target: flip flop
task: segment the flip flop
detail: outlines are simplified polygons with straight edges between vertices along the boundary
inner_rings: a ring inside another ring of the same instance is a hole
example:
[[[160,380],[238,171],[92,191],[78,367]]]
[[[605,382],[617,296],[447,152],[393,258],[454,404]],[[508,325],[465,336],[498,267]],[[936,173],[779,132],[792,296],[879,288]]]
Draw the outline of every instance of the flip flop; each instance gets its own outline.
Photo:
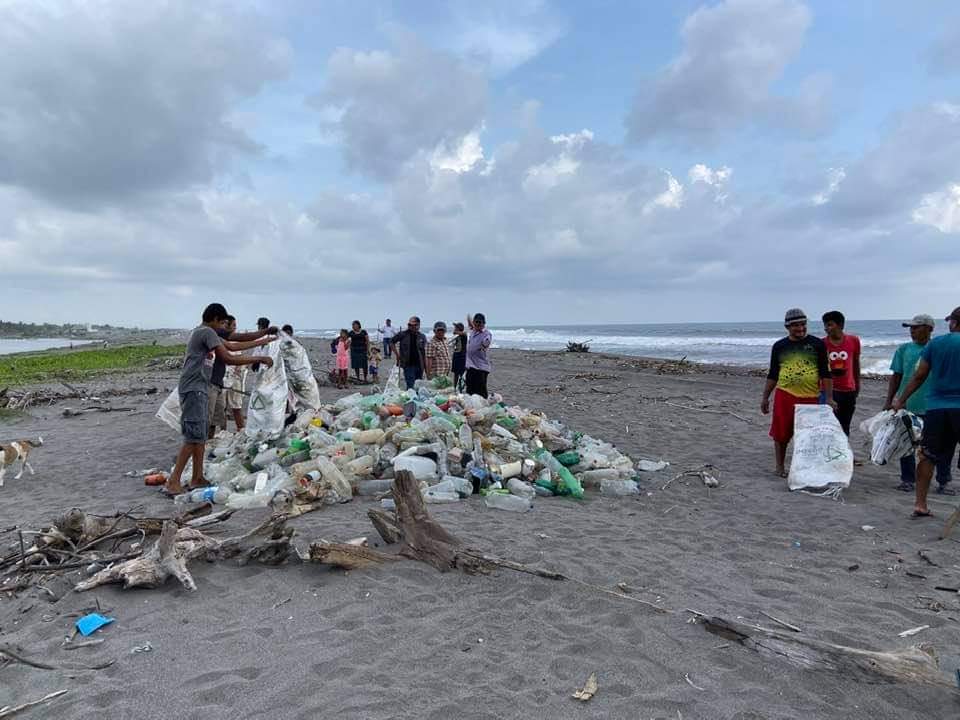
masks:
[[[170,491],[164,484],[158,488],[158,492],[162,495],[168,498],[174,498],[183,493],[177,493]]]
[[[933,513],[929,511],[925,512],[920,512],[915,510],[912,514],[912,518],[918,518],[933,517]]]

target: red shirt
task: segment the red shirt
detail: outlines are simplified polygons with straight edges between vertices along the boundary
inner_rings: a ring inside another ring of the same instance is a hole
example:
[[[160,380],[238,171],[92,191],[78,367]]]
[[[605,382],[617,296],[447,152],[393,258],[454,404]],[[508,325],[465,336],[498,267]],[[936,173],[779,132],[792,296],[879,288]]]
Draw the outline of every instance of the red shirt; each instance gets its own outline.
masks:
[[[855,364],[859,362],[861,350],[861,343],[859,337],[849,334],[844,334],[842,340],[836,343],[828,337],[823,338],[827,351],[829,365],[833,381],[833,389],[842,392],[852,392],[857,390],[857,383],[855,373]]]

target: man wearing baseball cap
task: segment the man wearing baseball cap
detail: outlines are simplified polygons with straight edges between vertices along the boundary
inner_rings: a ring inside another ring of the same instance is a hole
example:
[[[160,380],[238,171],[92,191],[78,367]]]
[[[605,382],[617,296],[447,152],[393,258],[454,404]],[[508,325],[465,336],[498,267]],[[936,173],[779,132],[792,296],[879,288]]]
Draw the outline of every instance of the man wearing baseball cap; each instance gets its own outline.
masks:
[[[910,330],[911,341],[898,347],[893,357],[890,368],[891,372],[884,409],[890,409],[897,394],[902,393],[912,378],[918,366],[923,349],[929,343],[935,324],[934,318],[927,314],[919,314],[901,325]],[[955,491],[947,485],[951,480],[951,465],[953,453],[952,448],[936,462],[936,477],[938,484],[937,494],[956,495]],[[916,459],[913,453],[900,459],[900,483],[897,487],[900,491],[915,493],[916,471]],[[910,396],[905,406],[908,411],[922,418],[926,415],[926,382]]]
[[[934,338],[923,349],[915,373],[904,389],[893,401],[892,409],[897,410],[905,408],[906,404],[922,385],[926,385],[926,413],[920,449],[920,461],[917,471],[914,517],[932,517],[927,505],[927,494],[933,474],[935,464],[960,441],[960,307],[956,307],[946,319],[950,333]]]
[[[451,352],[446,339],[446,324],[441,321],[436,321],[433,326],[434,334],[427,343],[425,351],[426,378],[431,379],[441,376],[448,376],[452,368]]]
[[[797,404],[830,404],[836,411],[836,404],[833,400],[833,383],[824,341],[807,333],[807,318],[802,309],[794,308],[786,312],[784,322],[788,335],[775,343],[772,348],[770,366],[761,402],[761,413],[770,414],[770,395],[775,391],[770,435],[774,442],[777,476],[786,477],[785,461],[787,446],[794,435],[794,409]]]

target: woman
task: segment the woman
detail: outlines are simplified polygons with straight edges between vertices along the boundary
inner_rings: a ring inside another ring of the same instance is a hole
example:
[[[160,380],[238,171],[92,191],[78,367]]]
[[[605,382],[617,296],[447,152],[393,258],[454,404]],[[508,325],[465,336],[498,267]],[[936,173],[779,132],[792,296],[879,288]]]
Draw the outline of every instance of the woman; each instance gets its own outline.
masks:
[[[472,316],[467,315],[467,323],[471,331],[467,342],[466,357],[466,393],[488,398],[487,382],[489,373],[492,367],[487,357],[487,352],[492,342],[492,335],[486,328],[485,316],[480,312]]]
[[[368,333],[362,329],[361,323],[357,320],[352,321],[352,330],[349,334],[350,340],[350,350],[351,366],[355,373],[357,381],[360,381],[361,370],[363,375],[363,381],[367,383],[368,375],[368,358],[369,340]]]

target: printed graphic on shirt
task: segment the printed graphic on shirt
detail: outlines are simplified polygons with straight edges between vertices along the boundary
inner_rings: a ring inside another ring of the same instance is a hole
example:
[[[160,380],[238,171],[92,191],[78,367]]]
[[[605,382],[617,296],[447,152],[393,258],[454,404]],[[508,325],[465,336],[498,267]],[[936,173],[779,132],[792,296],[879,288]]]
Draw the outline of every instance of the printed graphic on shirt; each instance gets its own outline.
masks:
[[[841,377],[845,375],[848,369],[850,360],[847,350],[831,350],[828,355],[831,372],[834,377]]]

